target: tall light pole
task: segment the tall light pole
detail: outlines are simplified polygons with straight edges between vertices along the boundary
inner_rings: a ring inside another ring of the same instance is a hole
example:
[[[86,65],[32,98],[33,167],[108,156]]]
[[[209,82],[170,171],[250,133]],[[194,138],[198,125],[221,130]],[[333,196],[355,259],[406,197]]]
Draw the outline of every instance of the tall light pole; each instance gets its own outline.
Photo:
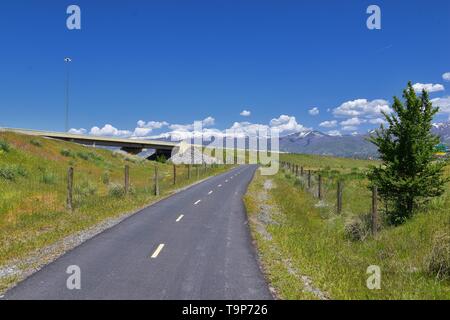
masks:
[[[68,132],[69,130],[69,83],[69,73],[70,69],[69,66],[72,61],[72,59],[68,57],[67,56],[64,60],[66,65],[66,97],[65,116],[65,132]]]

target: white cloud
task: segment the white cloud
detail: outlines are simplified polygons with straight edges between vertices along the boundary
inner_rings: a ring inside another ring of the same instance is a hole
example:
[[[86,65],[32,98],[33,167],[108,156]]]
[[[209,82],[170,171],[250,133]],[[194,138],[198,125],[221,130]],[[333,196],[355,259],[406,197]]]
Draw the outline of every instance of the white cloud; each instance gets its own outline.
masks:
[[[171,130],[182,131],[190,131],[194,130],[194,123],[190,124],[173,124],[169,125],[169,127]],[[210,116],[200,121],[203,127],[206,127],[214,125],[215,121],[216,120],[212,117]]]
[[[242,116],[247,117],[251,115],[251,112],[247,110],[243,110],[240,114]]]
[[[425,90],[430,93],[435,92],[441,91],[445,90],[444,86],[440,84],[434,84],[430,83],[426,84],[419,83],[415,83],[413,86],[414,90],[417,92],[422,92],[422,90]]]
[[[438,107],[439,107],[439,113],[444,114],[449,114],[450,116],[450,96],[448,96],[446,97],[436,98],[431,100],[433,106]]]
[[[202,121],[202,125],[205,126],[211,126],[215,124],[215,119],[212,117],[210,116],[206,118]]]
[[[125,130],[120,130],[107,123],[101,128],[96,126],[92,127],[88,134],[99,136],[104,136],[130,138],[144,138],[148,139],[163,138],[175,140],[181,140],[195,138],[202,138],[209,139],[212,137],[222,138],[227,136],[234,137],[238,137],[254,136],[258,134],[268,134],[271,129],[277,130],[280,135],[284,135],[295,132],[300,132],[310,130],[297,122],[295,116],[281,115],[277,118],[273,118],[268,124],[262,124],[247,122],[235,122],[229,129],[221,130],[211,127],[215,122],[214,117],[208,117],[200,121],[196,121],[191,124],[170,124],[164,121],[159,122],[153,121],[146,122],[142,120],[137,121],[137,126],[133,131]],[[162,128],[167,127],[169,131],[151,135],[153,130]],[[73,133],[86,133],[87,131],[83,129],[71,129]]]
[[[380,125],[381,124],[385,124],[386,122],[386,120],[382,118],[374,118],[376,119],[371,119],[370,118],[369,123],[374,124]]]
[[[341,132],[338,130],[329,130],[331,131],[327,131],[326,133],[331,136],[341,136]]]
[[[165,126],[166,126],[170,125],[165,121],[159,122],[161,121],[152,121],[146,122],[142,120],[137,121],[137,126],[134,131],[133,134],[134,137],[143,137],[147,136],[155,129],[160,129]]]
[[[98,128],[100,127],[95,126],[91,128],[90,133],[91,135],[100,136],[124,137],[130,137],[132,134],[132,132],[127,130],[120,130],[116,128],[109,124],[107,124],[102,128]]]
[[[378,99],[370,101],[366,99],[358,99],[354,100],[345,102],[338,107],[333,109],[333,115],[341,117],[359,117],[372,118],[379,117],[382,111],[388,113],[392,112],[392,110],[389,106],[387,101],[382,99]]]
[[[343,131],[354,131],[358,129],[356,126],[345,126],[341,128]]]
[[[308,111],[309,114],[314,116],[318,115],[320,111],[319,110],[317,107],[314,107]]]
[[[328,128],[332,128],[337,126],[337,120],[331,120],[329,121],[325,121],[320,123],[319,126],[322,127]]]
[[[443,80],[448,81],[450,81],[450,72],[447,72],[442,75]]]
[[[140,128],[155,129],[159,129],[165,126],[168,126],[168,123],[165,121],[159,122],[161,121],[152,121],[146,122],[142,120],[139,120],[137,123],[138,127]]]
[[[225,130],[221,130],[213,128],[197,128],[193,125],[170,125],[169,127],[172,131],[167,132],[151,137],[152,138],[166,138],[174,140],[179,140],[188,139],[196,137],[201,137],[208,138],[213,137],[222,138],[227,136],[240,138],[248,136],[254,136],[260,134],[268,134],[270,129],[277,130],[280,135],[284,135],[295,132],[310,130],[297,122],[295,117],[287,115],[282,115],[277,118],[272,119],[268,124],[259,124],[246,121],[240,122],[234,122],[230,128]]]
[[[71,128],[68,132],[72,134],[86,134],[87,130],[83,128],[78,129],[74,128]]]
[[[295,116],[282,115],[278,118],[275,118],[270,121],[270,127],[273,129],[279,130],[280,134],[287,133],[298,132],[308,130],[304,126],[298,123],[297,122]]]
[[[366,120],[360,119],[358,117],[355,117],[348,119],[344,121],[340,122],[340,125],[345,126],[357,126],[361,124],[366,122]]]

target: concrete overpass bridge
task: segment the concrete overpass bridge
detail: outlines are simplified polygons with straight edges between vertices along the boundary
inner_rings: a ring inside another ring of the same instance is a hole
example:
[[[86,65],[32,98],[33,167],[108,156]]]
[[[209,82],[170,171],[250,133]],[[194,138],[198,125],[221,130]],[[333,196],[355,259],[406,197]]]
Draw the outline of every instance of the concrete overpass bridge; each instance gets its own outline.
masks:
[[[155,153],[148,157],[149,160],[155,160],[158,156],[163,155],[168,159],[171,155],[172,151],[177,144],[176,142],[171,142],[155,140],[144,140],[107,137],[66,133],[55,132],[25,129],[5,128],[0,128],[0,131],[7,131],[55,139],[67,141],[90,146],[118,147],[122,150],[131,154],[138,154],[145,149],[154,149]]]

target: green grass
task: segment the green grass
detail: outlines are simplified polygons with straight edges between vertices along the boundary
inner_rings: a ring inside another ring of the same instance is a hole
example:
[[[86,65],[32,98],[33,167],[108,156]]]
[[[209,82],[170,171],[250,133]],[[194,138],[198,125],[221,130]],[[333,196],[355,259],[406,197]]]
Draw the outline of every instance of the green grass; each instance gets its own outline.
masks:
[[[6,132],[0,132],[0,202],[0,267],[26,255],[35,250],[56,242],[64,237],[92,226],[107,218],[114,217],[139,208],[170,194],[174,190],[195,182],[197,175],[192,175],[191,179],[187,180],[187,166],[177,166],[177,184],[173,186],[172,173],[172,165],[153,162],[103,149],[95,149],[67,142],[35,137],[31,140],[29,136]],[[74,168],[74,212],[69,212],[66,208],[67,173],[70,165]],[[153,193],[154,166],[158,166],[160,181],[161,196],[156,197]],[[131,190],[127,195],[118,190],[123,189],[125,164],[129,166]],[[200,179],[228,170],[225,165],[201,171]],[[4,284],[0,278],[0,289]]]
[[[291,173],[283,171],[274,176],[265,177],[257,175],[251,184],[245,200],[255,238],[270,281],[283,299],[313,299],[309,293],[305,293],[302,281],[296,279],[288,272],[283,260],[288,259],[295,270],[311,278],[314,286],[326,292],[331,299],[450,299],[450,279],[438,276],[429,263],[436,260],[432,253],[443,251],[437,259],[445,267],[449,267],[448,243],[436,243],[442,239],[449,239],[450,229],[450,185],[444,196],[433,200],[410,220],[402,226],[394,227],[384,224],[377,236],[368,235],[363,241],[351,241],[345,231],[350,222],[359,219],[370,212],[371,200],[364,173],[371,161],[363,161],[324,157],[297,155],[283,155],[281,161],[289,161],[330,173],[335,170],[334,174],[324,175],[324,200],[321,205],[314,194],[318,184],[314,181],[312,190],[308,190],[305,184],[305,179],[296,179]],[[271,241],[258,234],[255,219],[260,212],[261,204],[257,198],[266,179],[272,180],[275,187],[269,193],[267,204],[275,208],[278,213],[272,216],[276,223],[269,224],[265,227],[271,236]],[[381,290],[369,290],[366,285],[367,276],[366,271],[369,265],[378,265],[381,269]],[[344,179],[343,210],[341,215],[336,215],[336,183],[337,179]],[[450,176],[450,167],[447,167],[446,174]],[[328,166],[328,170],[322,169]]]

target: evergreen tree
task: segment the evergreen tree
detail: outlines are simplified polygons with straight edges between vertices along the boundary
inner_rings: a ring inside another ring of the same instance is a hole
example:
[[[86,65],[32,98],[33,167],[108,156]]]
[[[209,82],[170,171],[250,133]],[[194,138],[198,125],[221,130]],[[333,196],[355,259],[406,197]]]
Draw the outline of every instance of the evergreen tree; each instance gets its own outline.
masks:
[[[390,222],[396,225],[403,223],[407,218],[411,217],[418,206],[433,197],[441,195],[444,191],[444,186],[448,179],[443,179],[443,169],[445,163],[434,158],[435,147],[439,142],[439,138],[431,133],[433,116],[438,112],[438,108],[433,107],[428,94],[424,89],[421,96],[417,96],[410,81],[403,93],[405,104],[396,97],[392,106],[393,114],[383,113],[389,126],[382,126],[369,140],[378,147],[379,154],[383,164],[378,167],[372,167],[369,174],[369,178],[372,184],[377,186],[381,197],[391,206],[387,214]]]

